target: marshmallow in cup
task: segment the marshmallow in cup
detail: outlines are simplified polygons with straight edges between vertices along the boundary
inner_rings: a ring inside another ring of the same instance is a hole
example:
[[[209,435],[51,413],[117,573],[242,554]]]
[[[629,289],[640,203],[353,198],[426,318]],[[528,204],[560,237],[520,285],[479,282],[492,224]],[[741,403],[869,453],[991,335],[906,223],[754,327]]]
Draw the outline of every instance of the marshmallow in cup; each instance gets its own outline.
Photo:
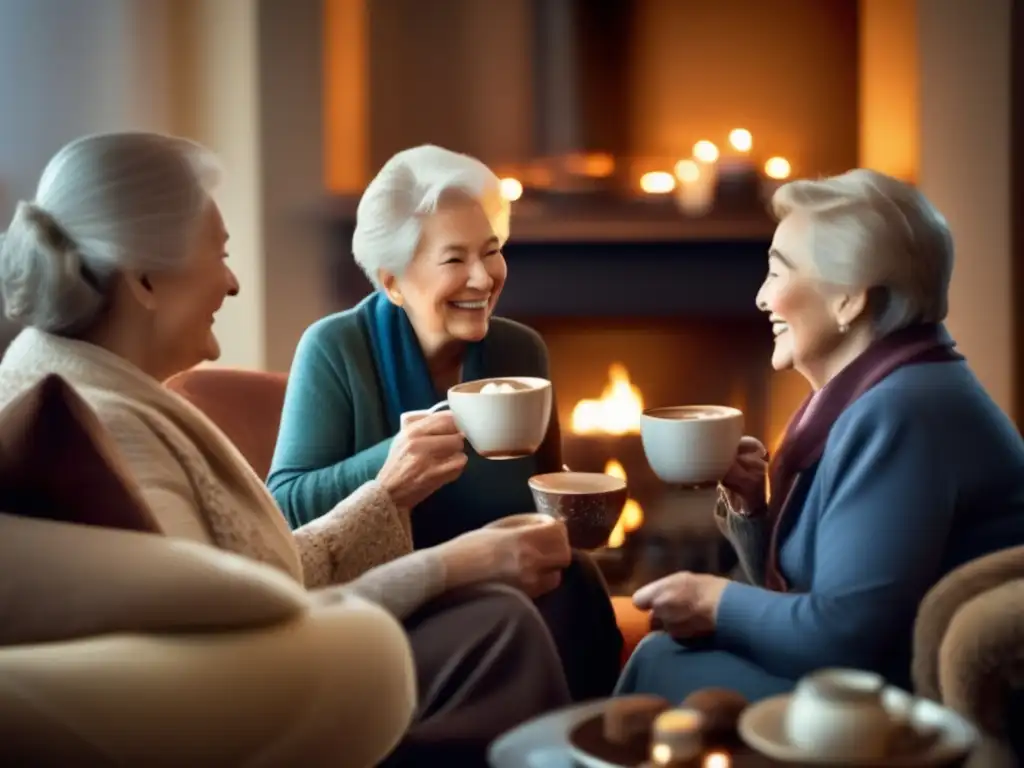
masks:
[[[506,394],[516,392],[517,388],[507,382],[488,382],[479,391],[480,394]]]

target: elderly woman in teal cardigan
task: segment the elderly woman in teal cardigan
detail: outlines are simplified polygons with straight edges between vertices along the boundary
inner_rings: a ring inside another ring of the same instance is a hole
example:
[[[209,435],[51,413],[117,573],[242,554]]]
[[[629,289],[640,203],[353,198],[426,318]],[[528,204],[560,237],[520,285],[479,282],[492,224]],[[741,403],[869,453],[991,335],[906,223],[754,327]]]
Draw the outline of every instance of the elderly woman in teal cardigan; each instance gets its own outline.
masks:
[[[798,678],[818,668],[840,666],[874,671],[903,686],[909,686],[913,624],[925,593],[958,564],[1024,542],[1024,443],[1014,425],[987,395],[943,327],[953,260],[953,241],[943,217],[916,188],[869,170],[855,170],[829,179],[793,182],[779,189],[772,202],[780,221],[768,257],[768,274],[756,298],[774,333],[773,368],[795,368],[811,385],[812,393],[793,418],[770,464],[763,445],[751,438],[743,439],[735,464],[722,485],[717,513],[723,531],[734,542],[747,572],[748,584],[704,574],[678,573],[641,588],[633,597],[639,608],[650,608],[666,629],[640,644],[623,672],[620,693],[658,693],[676,701],[705,686],[732,687],[754,700],[789,690]]]
[[[536,331],[493,314],[508,273],[501,249],[509,235],[509,204],[501,193],[498,177],[476,159],[431,145],[402,151],[388,161],[367,188],[358,206],[353,255],[376,289],[355,308],[316,321],[302,336],[293,362],[268,486],[293,528],[317,519],[378,473],[397,441],[414,442],[404,482],[391,489],[404,518],[399,521],[353,521],[353,534],[366,538],[380,555],[366,558],[367,569],[396,549],[385,540],[410,536],[415,548],[433,546],[505,516],[534,510],[527,479],[534,474],[561,470],[560,428],[554,411],[545,442],[535,456],[509,461],[485,460],[461,441],[449,440],[457,431],[449,412],[413,419],[407,414],[426,409],[443,399],[448,388],[458,382],[499,376],[549,376],[546,347]],[[571,692],[577,700],[610,694],[618,675],[622,640],[602,577],[586,555],[578,553],[554,590],[534,596],[560,653]]]

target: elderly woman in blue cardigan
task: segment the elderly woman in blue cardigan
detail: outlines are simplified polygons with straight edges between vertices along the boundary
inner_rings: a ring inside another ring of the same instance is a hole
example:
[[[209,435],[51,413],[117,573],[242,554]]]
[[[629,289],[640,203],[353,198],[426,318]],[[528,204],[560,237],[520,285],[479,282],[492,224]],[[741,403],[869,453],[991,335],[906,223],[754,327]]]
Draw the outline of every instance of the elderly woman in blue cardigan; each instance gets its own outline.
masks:
[[[1014,425],[984,391],[943,326],[953,262],[953,242],[944,218],[916,188],[867,169],[817,181],[795,181],[779,189],[772,202],[779,222],[768,257],[768,274],[756,298],[774,333],[773,368],[798,370],[813,387],[770,461],[762,444],[746,437],[720,492],[717,519],[741,556],[750,584],[703,574],[680,572],[641,588],[633,597],[637,606],[651,609],[666,629],[650,636],[636,649],[619,683],[620,693],[652,692],[677,700],[704,686],[727,686],[753,700],[789,690],[799,677],[820,667],[843,666],[877,671],[898,685],[909,685],[912,627],[924,594],[946,573],[969,560],[1024,541],[1024,444]]]
[[[431,547],[505,516],[534,510],[527,479],[532,475],[562,469],[558,413],[553,413],[546,439],[535,456],[506,461],[484,460],[459,438],[450,412],[411,419],[409,413],[426,409],[444,398],[447,388],[461,381],[504,376],[549,377],[546,349],[538,334],[525,326],[493,315],[508,273],[501,249],[509,235],[509,203],[501,194],[498,178],[477,159],[434,146],[420,146],[395,154],[368,185],[358,207],[352,253],[376,290],[353,309],[321,319],[304,332],[294,359],[268,485],[293,528],[311,523],[378,474],[396,445],[414,443],[401,482],[388,489],[403,519],[352,519],[349,532],[365,555],[362,567],[369,569],[412,548]],[[571,693],[578,700],[610,694],[619,674],[622,640],[601,574],[583,553],[576,553],[571,566],[532,594],[559,651]]]

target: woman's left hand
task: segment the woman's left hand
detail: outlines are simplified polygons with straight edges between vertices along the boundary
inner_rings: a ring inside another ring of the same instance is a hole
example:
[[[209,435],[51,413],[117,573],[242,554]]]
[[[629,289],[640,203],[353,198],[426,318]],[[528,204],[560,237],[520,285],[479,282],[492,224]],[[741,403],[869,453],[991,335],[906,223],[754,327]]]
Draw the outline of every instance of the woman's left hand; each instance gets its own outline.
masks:
[[[669,634],[680,639],[698,637],[714,632],[717,610],[723,593],[729,582],[728,578],[684,571],[660,579],[641,588],[633,594],[633,603],[638,609],[651,611],[654,618],[658,619]]]

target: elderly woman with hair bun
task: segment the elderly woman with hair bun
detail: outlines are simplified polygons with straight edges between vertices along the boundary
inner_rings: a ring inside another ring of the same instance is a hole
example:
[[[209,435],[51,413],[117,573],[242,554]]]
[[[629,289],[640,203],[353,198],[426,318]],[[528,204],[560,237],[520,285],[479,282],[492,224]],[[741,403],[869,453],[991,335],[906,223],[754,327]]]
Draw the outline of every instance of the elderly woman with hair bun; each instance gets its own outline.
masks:
[[[352,668],[352,687],[336,693],[353,704],[337,727],[347,734],[349,748],[330,764],[364,766],[388,756],[389,764],[480,765],[490,739],[520,722],[569,701],[567,685],[547,628],[532,603],[521,594],[571,560],[564,526],[472,531],[363,567],[359,541],[349,534],[352,520],[397,520],[411,497],[434,490],[444,475],[409,473],[422,467],[424,445],[455,456],[463,442],[450,435],[420,435],[397,441],[310,522],[291,531],[268,490],[221,431],[198,410],[161,383],[170,376],[220,354],[211,324],[225,299],[237,294],[240,286],[227,261],[227,229],[210,191],[217,177],[213,155],[193,142],[147,133],[117,133],[84,137],[67,145],[46,165],[34,201],[20,203],[0,247],[0,284],[6,316],[25,327],[0,362],[0,402],[6,403],[51,374],[64,378],[96,412],[112,438],[160,530],[167,535],[195,540],[274,566],[311,590],[326,610],[378,614],[377,632],[338,637],[338,665]],[[365,689],[367,680],[401,682],[398,699],[386,691]],[[419,703],[409,728],[409,693],[419,688]],[[314,432],[329,414],[321,413],[307,424]],[[386,733],[373,723],[399,724]],[[301,711],[289,726],[303,728]]]
[[[444,398],[445,391],[457,382],[504,376],[549,377],[546,347],[536,331],[493,314],[508,274],[502,248],[509,236],[510,205],[501,193],[498,178],[479,160],[428,144],[403,151],[391,158],[368,185],[358,206],[352,253],[376,290],[354,308],[322,319],[307,329],[298,346],[289,379],[279,436],[267,484],[293,527],[312,524],[377,472],[389,457],[412,441],[458,437],[457,442],[435,450],[424,444],[418,463],[409,465],[408,483],[397,498],[397,514],[351,518],[349,531],[367,569],[414,549],[435,546],[500,518],[534,510],[527,479],[534,474],[562,470],[559,424],[554,412],[545,441],[536,455],[512,461],[487,461],[462,442],[450,413],[436,413],[411,423],[402,413],[427,409]],[[619,673],[622,641],[602,576],[585,554],[577,553],[554,589],[533,595],[559,650],[573,698],[586,699],[610,694]]]
[[[750,583],[740,583],[705,574],[677,573],[639,589],[633,599],[640,608],[650,608],[666,629],[641,643],[624,671],[618,691],[663,694],[675,701],[704,686],[727,687],[755,699],[786,691],[803,675],[821,667],[852,667],[874,672],[909,688],[913,626],[918,608],[928,590],[957,565],[1024,541],[1024,443],[1014,425],[985,392],[944,327],[954,252],[951,234],[943,217],[915,187],[863,168],[818,181],[796,181],[779,188],[772,203],[779,222],[768,256],[768,274],[755,300],[774,332],[773,368],[798,370],[813,391],[793,417],[771,461],[759,441],[745,437],[720,493],[717,518],[740,555]]]

